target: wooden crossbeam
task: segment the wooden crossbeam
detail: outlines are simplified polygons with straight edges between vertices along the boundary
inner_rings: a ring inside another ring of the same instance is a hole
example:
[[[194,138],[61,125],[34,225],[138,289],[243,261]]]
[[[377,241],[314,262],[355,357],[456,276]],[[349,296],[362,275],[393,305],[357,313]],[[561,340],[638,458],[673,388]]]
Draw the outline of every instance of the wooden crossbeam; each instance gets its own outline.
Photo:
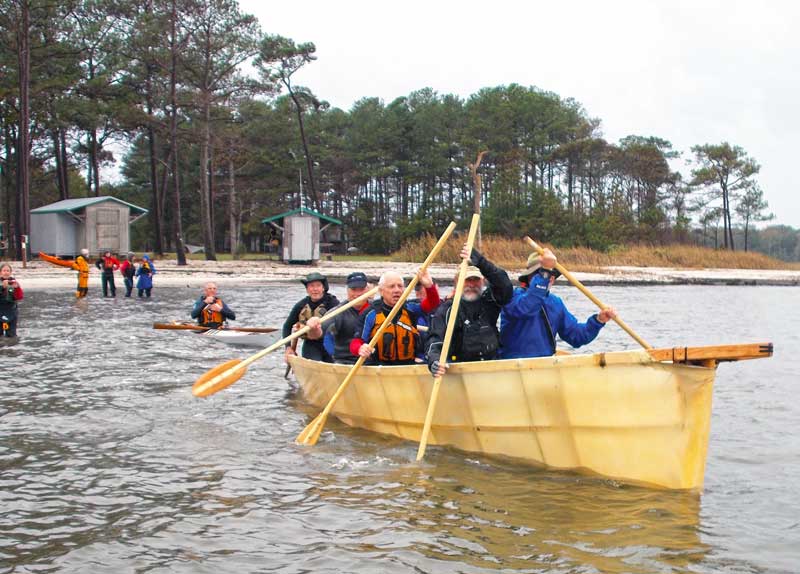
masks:
[[[773,352],[773,343],[754,343],[752,344],[725,345],[694,347],[678,347],[654,349],[646,350],[656,361],[669,361],[675,363],[704,364],[710,361],[718,362],[765,358],[772,356]]]

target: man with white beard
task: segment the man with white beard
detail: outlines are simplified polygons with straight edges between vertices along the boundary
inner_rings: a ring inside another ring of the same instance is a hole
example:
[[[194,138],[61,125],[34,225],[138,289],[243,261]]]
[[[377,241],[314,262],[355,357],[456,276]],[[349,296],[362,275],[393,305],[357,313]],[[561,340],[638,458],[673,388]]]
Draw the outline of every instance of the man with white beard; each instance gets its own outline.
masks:
[[[447,363],[457,362],[491,360],[497,358],[499,347],[498,317],[503,306],[511,300],[513,293],[513,287],[506,271],[496,266],[474,249],[469,254],[466,244],[462,247],[461,255],[462,259],[468,256],[472,265],[467,268],[462,295],[448,355]],[[434,376],[443,376],[446,368],[441,358],[442,345],[451,311],[452,299],[448,299],[441,304],[435,313],[429,333],[427,359],[429,367]]]

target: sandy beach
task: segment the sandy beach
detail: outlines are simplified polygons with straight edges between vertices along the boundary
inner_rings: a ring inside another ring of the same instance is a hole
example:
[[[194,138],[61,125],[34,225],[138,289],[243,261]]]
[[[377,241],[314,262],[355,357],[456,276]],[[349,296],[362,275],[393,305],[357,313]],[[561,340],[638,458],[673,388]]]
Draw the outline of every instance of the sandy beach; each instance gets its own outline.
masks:
[[[297,281],[312,271],[319,271],[326,275],[331,283],[343,283],[346,276],[353,271],[362,271],[375,281],[385,270],[397,270],[410,277],[419,264],[407,262],[351,262],[320,261],[318,265],[291,265],[269,260],[217,261],[190,260],[186,266],[178,266],[174,260],[156,260],[157,273],[153,281],[156,288],[163,286],[200,286],[208,281],[214,281],[221,285],[253,284]],[[734,285],[773,285],[800,286],[800,270],[691,269],[624,267],[607,267],[601,272],[588,273],[574,272],[575,277],[586,285],[684,285],[689,284]],[[13,262],[14,275],[25,289],[65,288],[75,286],[76,272],[34,259],[24,269],[21,262]],[[451,284],[457,266],[453,264],[439,264],[431,267],[431,274],[437,282],[444,285]],[[100,287],[100,271],[92,266],[90,273],[90,287]],[[509,274],[515,280],[521,269],[510,269]],[[118,274],[117,281],[121,285],[121,278]],[[559,282],[567,282],[562,277]]]

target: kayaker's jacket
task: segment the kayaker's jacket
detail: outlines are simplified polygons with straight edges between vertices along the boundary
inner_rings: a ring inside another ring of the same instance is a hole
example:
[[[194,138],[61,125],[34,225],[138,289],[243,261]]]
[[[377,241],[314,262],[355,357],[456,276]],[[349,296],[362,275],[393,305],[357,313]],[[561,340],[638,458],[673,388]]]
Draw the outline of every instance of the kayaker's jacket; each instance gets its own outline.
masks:
[[[106,275],[113,275],[114,270],[119,269],[120,263],[118,259],[112,256],[102,256],[94,265],[99,269]]]
[[[353,339],[358,335],[359,319],[361,312],[369,308],[369,302],[365,301],[359,308],[352,307],[333,318],[330,322],[323,326],[325,332],[323,343],[326,350],[333,358],[334,362],[339,363],[354,364],[358,358],[350,352],[350,345]]]
[[[5,321],[13,321],[17,316],[17,301],[22,300],[23,298],[23,291],[19,284],[5,288],[2,287],[2,283],[0,280],[0,318],[5,317]]]
[[[551,356],[556,351],[555,335],[575,348],[589,343],[594,340],[604,325],[593,315],[584,323],[580,323],[567,309],[561,298],[549,292],[549,280],[538,275],[534,274],[529,288],[515,288],[511,302],[503,307],[500,318],[500,338],[501,344],[500,359]]]
[[[235,314],[224,302],[221,298],[217,297],[212,304],[205,303],[205,295],[201,295],[195,303],[191,312],[191,317],[197,320],[199,325],[215,329],[221,326],[227,320],[235,320]],[[221,311],[212,310],[210,305],[220,303],[222,307]]]
[[[136,272],[136,276],[138,276],[137,285],[136,284],[137,289],[152,289],[153,283],[152,277],[156,272],[155,267],[151,259],[146,255],[143,257],[140,265]]]
[[[136,271],[134,263],[127,259],[121,263],[120,267],[120,271],[124,278],[128,280],[132,281],[135,275]]]
[[[448,355],[448,362],[489,360],[497,358],[500,342],[497,324],[502,307],[510,301],[513,295],[513,287],[506,271],[497,267],[474,249],[471,258],[476,264],[488,284],[476,301],[461,300]],[[430,332],[427,359],[429,365],[436,361],[441,361],[442,346],[451,312],[453,300],[444,301],[435,314]]]
[[[406,301],[401,311],[397,314],[376,343],[375,352],[372,356],[371,361],[381,364],[413,364],[420,347],[419,334],[417,327],[419,316],[436,308],[440,303],[438,289],[435,284],[426,289],[426,297],[421,303]],[[361,345],[371,340],[392,310],[392,307],[380,299],[370,304],[370,308],[360,315],[360,337],[354,338],[351,344],[351,353],[357,355]]]
[[[78,289],[84,289],[88,288],[89,271],[90,269],[88,262],[82,255],[78,255],[72,264],[72,268],[78,272]]]

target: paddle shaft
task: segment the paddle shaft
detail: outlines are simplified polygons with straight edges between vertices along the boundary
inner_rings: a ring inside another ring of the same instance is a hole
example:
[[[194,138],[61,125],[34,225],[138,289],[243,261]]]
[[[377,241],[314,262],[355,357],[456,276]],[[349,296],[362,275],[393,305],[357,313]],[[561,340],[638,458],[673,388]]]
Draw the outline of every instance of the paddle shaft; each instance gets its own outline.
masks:
[[[309,331],[310,327],[306,326],[242,361],[230,369],[223,372],[204,383],[201,388],[193,389],[193,394],[198,395],[205,389],[211,388],[221,382],[225,379],[236,374],[237,372],[245,370],[247,366],[273,351],[284,346],[285,344],[301,337]],[[324,323],[358,304],[375,295],[378,289],[376,286],[354,299],[328,312],[320,318],[320,322]]]
[[[564,276],[588,298],[602,310],[608,307],[596,297],[576,278],[565,268],[560,263],[556,263],[556,269]],[[651,349],[652,347],[633,331],[619,316],[612,318],[616,323],[637,342],[645,349]],[[544,249],[528,236],[523,239],[541,255],[544,255]]]
[[[462,259],[459,269],[459,273],[451,306],[450,313],[441,350],[440,363],[446,366],[455,325],[459,310],[465,279],[466,271],[469,261],[470,255],[465,259]],[[437,375],[434,379],[430,398],[423,429],[420,439],[416,460],[421,460],[424,456],[435,410],[442,377]],[[468,236],[466,248],[468,253],[471,254],[474,242],[479,226],[480,217],[476,212],[473,216]]]
[[[353,377],[365,361],[366,357],[359,357],[344,380],[329,401],[321,413],[299,434],[296,442],[301,444],[312,445],[316,443],[329,414],[340,397],[345,391]],[[399,313],[408,297],[413,291],[419,279],[419,274],[415,274],[388,315],[382,323],[368,344],[373,348],[384,332],[392,322],[395,316]],[[420,271],[425,271],[438,254],[456,226],[455,222],[451,222],[421,266]]]
[[[253,327],[229,327],[225,326],[215,327],[211,327],[199,325],[187,324],[154,323],[152,328],[159,330],[200,330],[204,331],[213,330],[220,330],[241,332],[270,333],[278,329],[274,327],[261,328]]]

